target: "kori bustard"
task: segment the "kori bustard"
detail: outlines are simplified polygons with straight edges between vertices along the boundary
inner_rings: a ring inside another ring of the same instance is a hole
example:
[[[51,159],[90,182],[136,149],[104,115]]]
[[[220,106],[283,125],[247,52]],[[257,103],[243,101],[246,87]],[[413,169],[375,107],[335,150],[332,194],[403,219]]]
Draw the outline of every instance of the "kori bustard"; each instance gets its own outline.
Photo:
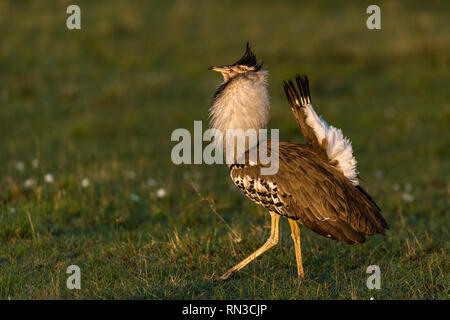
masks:
[[[360,185],[351,143],[343,134],[341,130],[327,124],[315,111],[311,102],[310,90],[307,76],[296,75],[295,82],[289,80],[284,82],[284,90],[294,116],[306,141],[306,145],[282,140],[278,145],[279,160],[277,173],[272,175],[261,175],[261,169],[264,165],[257,161],[248,161],[249,145],[242,163],[228,163],[230,174],[234,184],[242,190],[246,196],[269,211],[271,218],[271,228],[270,237],[262,247],[220,277],[225,280],[279,242],[279,216],[286,217],[290,224],[295,251],[299,278],[304,275],[302,261],[299,223],[323,236],[349,244],[363,243],[366,236],[378,233],[383,234],[388,227],[380,209],[369,194]],[[269,118],[269,97],[267,89],[267,80],[268,74],[247,43],[244,55],[235,64],[209,67],[210,69],[221,73],[225,81],[216,90],[210,110],[211,127],[224,132],[228,129],[257,129],[265,128]],[[240,157],[232,150],[235,159]],[[270,153],[270,143],[267,147]],[[231,150],[224,150],[225,154]]]

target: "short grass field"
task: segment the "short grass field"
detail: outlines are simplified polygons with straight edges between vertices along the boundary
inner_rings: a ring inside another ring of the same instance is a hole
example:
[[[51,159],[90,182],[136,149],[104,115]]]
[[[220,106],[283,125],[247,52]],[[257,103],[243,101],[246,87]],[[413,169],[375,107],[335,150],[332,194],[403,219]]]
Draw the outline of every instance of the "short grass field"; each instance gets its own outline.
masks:
[[[450,117],[450,3],[445,1],[380,1],[382,30],[368,30],[366,8],[377,1],[322,1],[305,3],[297,1],[166,1],[3,1],[0,7],[0,299],[371,299],[449,299]],[[225,165],[174,165],[171,161],[171,131],[181,127],[193,132],[193,120],[202,120],[204,129],[208,126],[208,111],[215,88],[222,80],[219,74],[206,70],[209,65],[233,63],[242,55],[247,39],[270,72],[271,118],[268,128],[279,128],[281,140],[303,141],[282,90],[282,80],[301,72],[309,75],[315,108],[328,122],[340,128],[352,141],[364,186],[376,200],[390,226],[386,236],[369,237],[364,245],[347,246],[301,228],[305,278],[298,281],[294,251],[287,220],[281,219],[281,242],[226,282],[218,281],[220,275],[262,245],[269,236],[270,219],[267,211],[247,200],[233,184]],[[81,9],[82,30],[70,31],[66,29],[66,6],[77,3]],[[381,290],[368,290],[366,268],[377,264],[381,271]],[[70,264],[81,268],[81,290],[69,290],[66,286]]]

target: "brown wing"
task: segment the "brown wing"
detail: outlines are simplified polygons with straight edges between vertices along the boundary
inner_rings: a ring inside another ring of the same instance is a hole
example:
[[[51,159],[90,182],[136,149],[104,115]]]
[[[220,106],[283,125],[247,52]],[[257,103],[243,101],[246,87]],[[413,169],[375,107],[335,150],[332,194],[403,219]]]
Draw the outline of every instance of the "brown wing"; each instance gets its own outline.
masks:
[[[323,236],[339,240],[346,243],[364,242],[365,236],[383,232],[387,225],[380,213],[379,209],[367,194],[356,187],[337,170],[327,163],[306,147],[295,143],[285,142],[280,142],[279,149],[279,169],[276,174],[268,176],[260,175],[261,165],[233,165],[230,169],[231,176],[235,184],[244,191],[245,195],[255,202],[274,212],[287,217],[298,220],[307,227]]]

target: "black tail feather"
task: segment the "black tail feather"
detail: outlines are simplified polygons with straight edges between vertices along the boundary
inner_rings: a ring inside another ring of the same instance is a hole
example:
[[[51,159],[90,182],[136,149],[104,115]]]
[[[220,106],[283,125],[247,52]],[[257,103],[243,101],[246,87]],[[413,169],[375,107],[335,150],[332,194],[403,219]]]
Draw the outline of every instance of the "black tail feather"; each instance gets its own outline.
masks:
[[[298,74],[296,77],[296,82],[300,92],[300,98],[301,100],[303,105],[311,103],[311,97],[310,93],[309,82],[307,76]]]

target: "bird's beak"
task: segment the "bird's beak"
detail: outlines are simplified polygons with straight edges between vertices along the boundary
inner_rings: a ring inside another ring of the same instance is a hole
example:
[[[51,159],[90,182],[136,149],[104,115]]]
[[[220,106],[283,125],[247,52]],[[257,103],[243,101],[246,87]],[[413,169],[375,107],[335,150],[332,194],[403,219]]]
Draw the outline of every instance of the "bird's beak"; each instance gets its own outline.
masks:
[[[223,73],[226,72],[228,72],[229,68],[225,66],[212,66],[207,69],[210,70]]]

